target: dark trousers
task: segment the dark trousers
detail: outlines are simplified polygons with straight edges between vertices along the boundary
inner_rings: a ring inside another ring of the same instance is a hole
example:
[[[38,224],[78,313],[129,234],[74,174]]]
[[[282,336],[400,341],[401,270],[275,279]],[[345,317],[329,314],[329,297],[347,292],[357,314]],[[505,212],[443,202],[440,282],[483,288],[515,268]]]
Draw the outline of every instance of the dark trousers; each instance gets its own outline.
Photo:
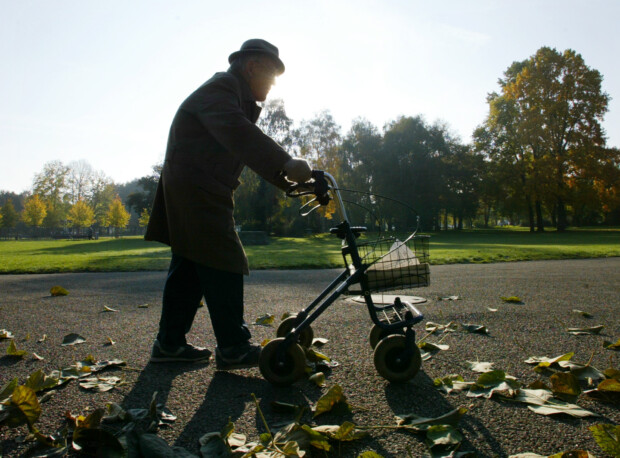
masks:
[[[243,298],[243,275],[210,268],[196,263],[173,253],[164,289],[162,311],[157,339],[166,347],[176,347],[187,344],[185,336],[191,329],[200,301],[204,297],[210,316],[217,343],[221,349],[249,341],[251,335],[243,316],[244,309]]]

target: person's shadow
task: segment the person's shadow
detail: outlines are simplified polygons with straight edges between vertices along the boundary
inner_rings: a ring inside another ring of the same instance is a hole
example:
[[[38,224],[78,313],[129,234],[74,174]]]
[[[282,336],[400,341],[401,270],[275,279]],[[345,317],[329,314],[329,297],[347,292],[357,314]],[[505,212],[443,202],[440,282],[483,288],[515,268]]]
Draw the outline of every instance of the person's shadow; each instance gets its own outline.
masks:
[[[284,414],[280,417],[272,412],[271,403],[277,401],[293,404],[304,405],[308,402],[301,389],[296,384],[285,387],[275,387],[258,375],[245,373],[239,374],[232,372],[216,371],[210,382],[202,403],[176,440],[174,445],[180,446],[191,452],[197,452],[197,439],[206,433],[221,431],[228,421],[234,422],[242,416],[250,404],[254,402],[252,395],[253,393],[259,402],[259,407],[271,427],[280,422],[292,421],[290,414]],[[260,433],[266,432],[260,413],[256,410],[253,421]]]
[[[172,363],[158,364],[148,363],[141,372],[132,389],[122,402],[123,409],[133,409],[148,408],[151,402],[154,392],[157,392],[156,403],[165,405],[173,383],[175,378],[186,372],[203,369],[209,363],[182,362]]]

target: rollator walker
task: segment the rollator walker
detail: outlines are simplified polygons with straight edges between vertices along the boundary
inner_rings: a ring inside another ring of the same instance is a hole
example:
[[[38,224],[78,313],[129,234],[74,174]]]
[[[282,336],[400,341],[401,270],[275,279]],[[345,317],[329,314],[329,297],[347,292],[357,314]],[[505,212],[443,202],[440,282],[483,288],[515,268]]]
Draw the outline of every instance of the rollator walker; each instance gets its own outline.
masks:
[[[430,281],[429,258],[429,236],[416,235],[417,229],[402,241],[393,236],[382,236],[372,241],[359,239],[367,227],[351,226],[339,188],[333,176],[323,171],[312,171],[312,191],[307,190],[309,183],[294,185],[286,194],[291,197],[314,195],[313,199],[301,207],[300,212],[303,216],[334,199],[342,221],[329,231],[343,241],[341,250],[345,269],[321,294],[302,310],[282,321],[277,330],[277,337],[266,344],[262,350],[258,366],[265,379],[275,385],[290,385],[302,377],[307,366],[305,348],[309,348],[313,342],[314,335],[311,325],[322,313],[344,294],[359,293],[365,303],[373,324],[369,339],[370,344],[374,351],[374,365],[381,376],[391,382],[404,382],[413,378],[421,368],[421,354],[416,342],[414,326],[424,318],[422,313],[411,303],[396,297],[387,304],[376,304],[371,293],[428,286]]]

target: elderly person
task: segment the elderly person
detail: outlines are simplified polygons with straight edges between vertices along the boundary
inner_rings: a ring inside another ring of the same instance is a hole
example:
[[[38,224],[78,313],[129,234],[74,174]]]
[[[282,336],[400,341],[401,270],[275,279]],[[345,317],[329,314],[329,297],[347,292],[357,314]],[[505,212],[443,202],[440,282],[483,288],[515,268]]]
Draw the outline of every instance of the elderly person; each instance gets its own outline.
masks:
[[[261,110],[257,103],[265,100],[275,80],[285,69],[276,47],[262,39],[250,39],[229,56],[230,69],[217,73],[196,90],[181,104],[171,125],[164,164],[145,238],[171,246],[172,257],[163,293],[163,300],[159,331],[152,350],[151,361],[156,362],[209,360],[212,352],[207,349],[191,345],[186,340],[201,299],[205,298],[217,343],[215,359],[217,369],[226,370],[258,366],[261,347],[250,342],[251,334],[244,320],[243,276],[249,274],[247,258],[237,234],[233,217],[233,193],[239,184],[238,178],[246,165],[273,185],[285,191],[293,182],[306,183],[311,177],[311,169],[305,160],[293,158],[277,143],[255,126]]]

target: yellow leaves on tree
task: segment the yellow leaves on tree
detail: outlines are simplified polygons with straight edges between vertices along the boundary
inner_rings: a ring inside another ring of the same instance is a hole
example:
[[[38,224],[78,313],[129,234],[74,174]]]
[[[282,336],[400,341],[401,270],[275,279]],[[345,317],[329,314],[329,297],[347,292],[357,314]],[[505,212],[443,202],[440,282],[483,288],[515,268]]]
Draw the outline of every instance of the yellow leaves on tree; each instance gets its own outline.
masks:
[[[24,209],[22,212],[22,221],[28,225],[34,227],[38,227],[42,224],[44,219],[47,214],[46,204],[43,202],[38,194],[35,194],[27,199],[24,204]]]
[[[91,226],[94,222],[94,211],[84,200],[80,199],[73,205],[69,211],[67,218],[71,222],[73,227],[83,228]]]
[[[130,218],[130,213],[126,209],[123,204],[119,196],[117,196],[112,202],[109,207],[108,212],[106,216],[107,222],[109,226],[117,229],[126,227],[128,225]]]
[[[140,227],[145,227],[148,225],[150,217],[150,215],[147,209],[146,208],[144,208],[141,214],[138,222]]]

